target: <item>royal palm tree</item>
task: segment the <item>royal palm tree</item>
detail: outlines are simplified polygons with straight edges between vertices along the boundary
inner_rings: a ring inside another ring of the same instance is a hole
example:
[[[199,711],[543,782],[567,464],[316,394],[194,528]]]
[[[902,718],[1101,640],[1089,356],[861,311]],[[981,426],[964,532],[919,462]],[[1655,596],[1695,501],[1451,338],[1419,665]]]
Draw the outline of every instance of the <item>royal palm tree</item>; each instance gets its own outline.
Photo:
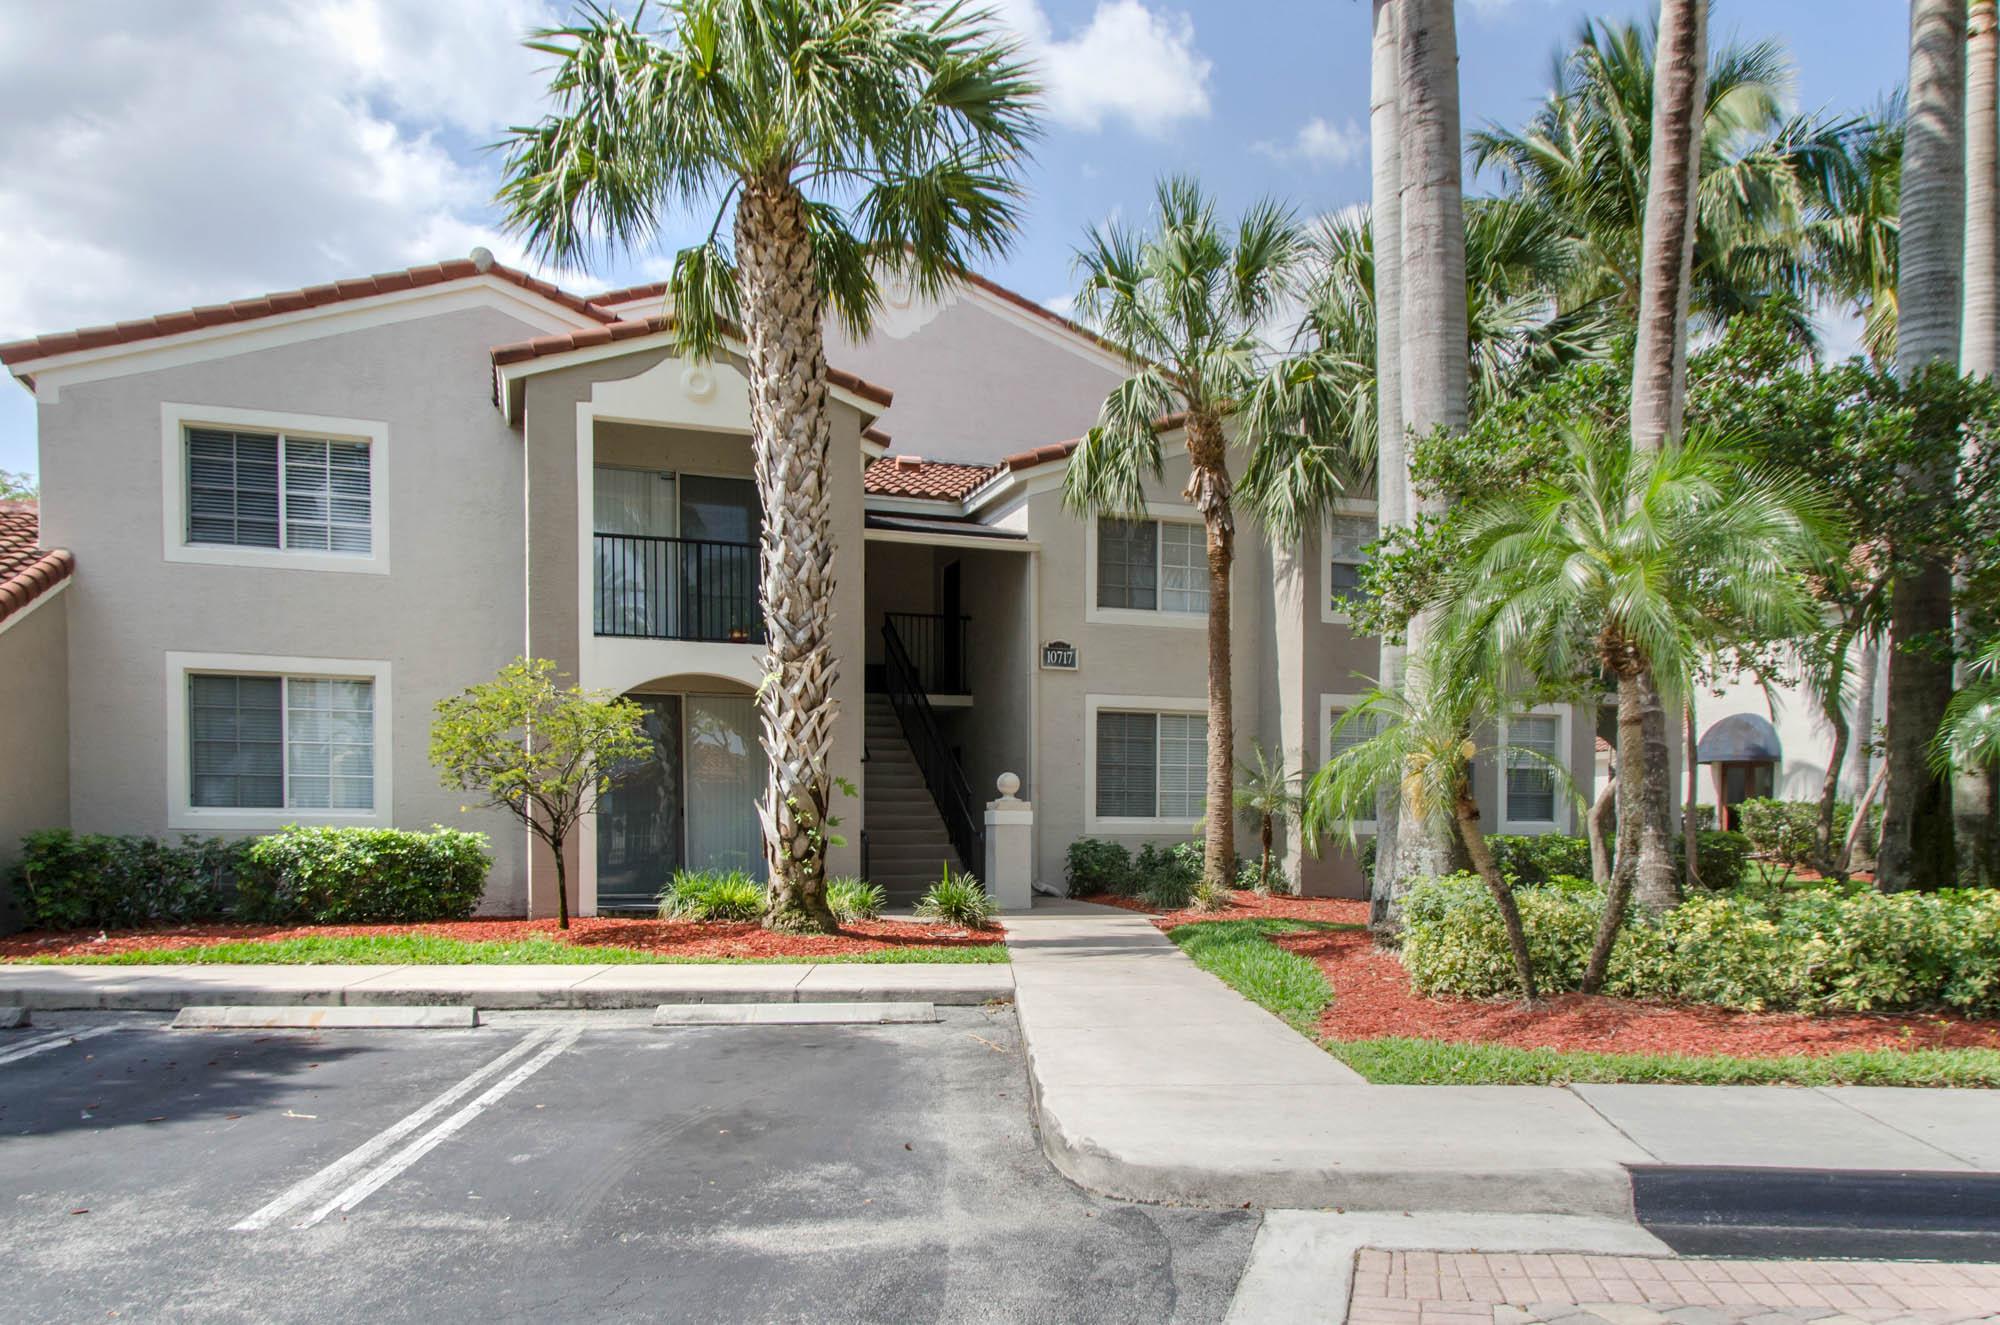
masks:
[[[1242,761],[1235,784],[1234,803],[1237,811],[1255,822],[1260,833],[1259,892],[1270,892],[1275,827],[1286,820],[1296,820],[1301,807],[1300,783],[1302,774],[1288,769],[1282,751],[1269,752],[1260,744],[1253,744],[1252,759]]]
[[[1235,532],[1229,433],[1255,466],[1259,452],[1282,446],[1293,455],[1306,448],[1298,414],[1250,407],[1261,382],[1273,371],[1259,333],[1296,289],[1305,236],[1289,211],[1269,201],[1256,202],[1233,227],[1218,221],[1213,203],[1190,177],[1169,177],[1158,184],[1152,230],[1139,234],[1115,223],[1091,229],[1076,261],[1083,280],[1076,304],[1079,315],[1129,353],[1139,368],[1106,397],[1096,424],[1071,456],[1063,497],[1070,510],[1093,515],[1144,515],[1146,479],[1162,476],[1161,419],[1181,414],[1190,469],[1184,495],[1203,520],[1206,547],[1208,687],[1206,805],[1233,806],[1233,711],[1230,642],[1230,584]],[[1214,888],[1228,887],[1234,878],[1234,815],[1228,812],[1205,815],[1204,879]],[[1278,512],[1288,534],[1294,537],[1306,518],[1303,509]]]
[[[1376,408],[1374,445],[1378,528],[1386,532],[1409,524],[1408,466],[1401,397],[1401,271],[1400,12],[1396,0],[1373,0],[1370,98],[1371,182],[1370,233],[1382,237],[1374,249],[1372,278],[1367,287],[1373,298],[1373,328],[1364,353],[1374,381]],[[1394,796],[1384,795],[1378,804],[1375,877],[1392,881],[1396,876],[1399,815]],[[1379,640],[1377,676],[1386,684],[1396,684],[1403,666],[1403,642],[1387,634]]]
[[[1399,22],[1399,128],[1401,144],[1401,375],[1405,429],[1418,437],[1461,434],[1469,421],[1469,340],[1457,35],[1453,0],[1402,0]],[[1378,932],[1393,933],[1400,923],[1398,899],[1412,881],[1449,872],[1449,834],[1429,820],[1398,828],[1394,872],[1385,902],[1378,902]],[[1410,654],[1423,655],[1431,621],[1422,613],[1407,628]],[[1436,501],[1410,492],[1411,514],[1441,514]],[[1421,694],[1410,693],[1421,708]],[[1406,475],[1398,479],[1409,492]]]
[[[1355,842],[1355,824],[1373,817],[1384,789],[1396,802],[1404,822],[1455,834],[1503,916],[1523,1001],[1532,1004],[1538,996],[1531,955],[1515,898],[1486,841],[1472,779],[1473,763],[1483,752],[1474,742],[1474,733],[1493,726],[1499,713],[1494,685],[1471,666],[1472,656],[1463,643],[1434,636],[1429,652],[1411,661],[1404,687],[1374,689],[1343,717],[1334,730],[1367,733],[1317,771],[1304,789],[1304,820],[1309,842],[1335,833]],[[1554,776],[1568,778],[1560,764],[1529,750],[1526,757],[1541,760]]]
[[[1817,619],[1802,574],[1826,552],[1829,518],[1819,493],[1756,471],[1732,443],[1700,431],[1659,452],[1634,451],[1626,437],[1594,425],[1568,429],[1561,458],[1536,482],[1462,511],[1464,540],[1445,591],[1448,637],[1476,642],[1482,672],[1498,676],[1516,669],[1531,681],[1558,685],[1605,673],[1617,680],[1619,799],[1637,805],[1645,778],[1668,778],[1644,738],[1643,713],[1661,691],[1688,694],[1698,664],[1737,637],[1779,638],[1808,631]],[[1655,911],[1679,901],[1666,823],[1646,820],[1639,831],[1654,839],[1620,851],[1586,989],[1597,989],[1630,894]]]
[[[1470,135],[1471,157],[1481,169],[1495,168],[1508,188],[1556,213],[1583,248],[1576,281],[1565,293],[1565,303],[1608,294],[1636,319],[1644,283],[1643,226],[1648,198],[1655,110],[1655,35],[1637,25],[1589,21],[1570,48],[1557,56],[1550,96],[1522,130],[1489,126]],[[1773,293],[1803,289],[1809,273],[1801,261],[1796,234],[1827,170],[1837,161],[1848,125],[1786,115],[1783,109],[1790,79],[1788,64],[1775,42],[1722,47],[1709,60],[1703,89],[1696,222],[1689,285],[1691,316],[1705,327],[1761,305]],[[1802,312],[1798,333],[1811,334]]]
[[[1840,152],[1820,175],[1802,236],[1812,287],[1862,318],[1862,346],[1877,365],[1891,365],[1895,356],[1899,195],[1903,147],[1904,101],[1900,94],[1887,99],[1840,138]]]
[[[1961,373],[1986,380],[2000,372],[2000,0],[1971,0],[1967,51],[1965,161],[1966,186],[1965,279]],[[1990,762],[1978,762],[1956,771],[1951,784],[1958,873],[1964,882],[1981,887],[1993,883],[1995,866],[1994,777]],[[1954,678],[1962,689],[1972,678],[1968,664],[1961,663]],[[1968,633],[1962,612],[1958,635]]]
[[[1909,381],[1941,364],[1955,373],[1961,349],[1965,207],[1964,121],[1967,0],[1913,0],[1901,187],[1896,366],[1898,377]],[[1890,594],[1887,781],[1877,880],[1883,891],[1944,888],[1956,880],[1949,786],[1933,770],[1926,756],[1952,690],[1952,665],[1930,645],[1953,630],[1951,568],[1941,555],[1898,557]],[[1901,476],[1911,492],[1945,495],[1952,485],[1952,469],[1912,466]]]
[[[631,18],[591,3],[574,25],[540,31],[529,45],[553,57],[552,114],[507,136],[503,203],[509,223],[542,257],[573,265],[603,250],[653,245],[679,205],[713,205],[714,221],[701,241],[675,254],[669,294],[678,351],[701,359],[717,353],[738,324],[750,388],[755,475],[762,508],[759,592],[770,646],[758,698],[771,779],[759,805],[771,882],[765,925],[780,930],[831,930],[835,921],[824,899],[836,666],[829,642],[833,592],[823,318],[829,308],[858,340],[878,305],[877,271],[895,265],[925,294],[939,291],[976,261],[1004,250],[1016,228],[1019,160],[1034,130],[1035,88],[1013,45],[980,12],[894,0],[669,0],[648,29],[644,5]]]

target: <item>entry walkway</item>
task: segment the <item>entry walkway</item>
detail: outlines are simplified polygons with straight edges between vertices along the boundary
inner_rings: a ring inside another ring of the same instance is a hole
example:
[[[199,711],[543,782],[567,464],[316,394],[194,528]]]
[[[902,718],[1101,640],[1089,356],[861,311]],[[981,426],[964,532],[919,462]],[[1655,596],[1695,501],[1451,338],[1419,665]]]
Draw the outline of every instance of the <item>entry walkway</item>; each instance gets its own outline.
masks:
[[[1130,1199],[1287,1207],[1633,1216],[1631,1165],[1738,1165],[1971,1172],[2000,1168],[2000,1092],[1636,1086],[1522,1087],[1375,1086],[1188,961],[1143,915],[1108,907],[1039,899],[1032,912],[1003,916],[1013,961],[1018,1012],[1046,1153],[1062,1172],[1094,1191]]]

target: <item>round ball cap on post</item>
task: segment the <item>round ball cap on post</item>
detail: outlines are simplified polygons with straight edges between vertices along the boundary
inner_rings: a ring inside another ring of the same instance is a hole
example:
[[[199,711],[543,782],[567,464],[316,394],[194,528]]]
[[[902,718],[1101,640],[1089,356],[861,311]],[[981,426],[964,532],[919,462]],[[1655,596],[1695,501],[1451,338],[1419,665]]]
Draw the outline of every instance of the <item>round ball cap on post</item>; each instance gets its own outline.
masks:
[[[1003,772],[996,780],[996,786],[1002,797],[1012,799],[1021,786],[1021,782],[1018,776],[1011,772]]]

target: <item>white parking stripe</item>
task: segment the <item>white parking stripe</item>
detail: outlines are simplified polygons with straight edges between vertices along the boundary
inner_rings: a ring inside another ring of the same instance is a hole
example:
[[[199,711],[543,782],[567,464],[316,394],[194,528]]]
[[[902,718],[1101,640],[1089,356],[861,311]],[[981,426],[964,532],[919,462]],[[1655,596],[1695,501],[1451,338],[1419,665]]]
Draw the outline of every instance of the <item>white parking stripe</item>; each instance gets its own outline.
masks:
[[[499,1073],[557,1033],[555,1028],[543,1028],[533,1031],[513,1047],[475,1071],[414,1112],[339,1159],[291,1187],[269,1203],[232,1226],[233,1230],[246,1231],[266,1227],[345,1183],[387,1151],[493,1075]]]
[[[336,1211],[350,1211],[363,1200],[411,1166],[448,1137],[462,1128],[570,1047],[583,1034],[580,1027],[563,1030],[533,1058],[523,1063],[469,1104],[363,1176],[312,1214],[298,1223],[296,1227],[310,1227]]]
[[[115,1026],[98,1026],[72,1032],[68,1031],[57,1032],[0,1053],[0,1064],[11,1063],[50,1050],[109,1033],[119,1028]]]

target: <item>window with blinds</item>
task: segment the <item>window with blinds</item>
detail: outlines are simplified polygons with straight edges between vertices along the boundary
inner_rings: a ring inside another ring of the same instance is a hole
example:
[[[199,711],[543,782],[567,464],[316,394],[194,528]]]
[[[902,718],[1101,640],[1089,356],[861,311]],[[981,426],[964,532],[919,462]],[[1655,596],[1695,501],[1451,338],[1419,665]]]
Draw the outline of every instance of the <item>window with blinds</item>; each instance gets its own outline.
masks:
[[[362,679],[189,674],[189,793],[194,807],[312,809],[365,811],[374,809],[375,742],[373,681]]]
[[[1553,768],[1522,750],[1534,751],[1551,760],[1560,756],[1560,717],[1553,715],[1527,715],[1510,719],[1506,724],[1505,781],[1505,820],[1515,823],[1542,823],[1555,821],[1556,780]]]
[[[1100,517],[1097,528],[1097,602],[1098,608],[1204,614],[1209,609],[1204,531],[1200,525],[1186,522]]]
[[[1328,579],[1331,610],[1338,612],[1365,596],[1361,581],[1361,571],[1368,559],[1364,550],[1378,538],[1377,518],[1372,515],[1336,514],[1329,517],[1327,536],[1328,554]]]
[[[1102,818],[1193,819],[1201,815],[1205,790],[1207,727],[1205,716],[1114,711],[1099,711],[1096,721],[1096,814]]]
[[[198,427],[186,428],[187,543],[269,548],[366,556],[372,552],[372,480],[369,443]]]

